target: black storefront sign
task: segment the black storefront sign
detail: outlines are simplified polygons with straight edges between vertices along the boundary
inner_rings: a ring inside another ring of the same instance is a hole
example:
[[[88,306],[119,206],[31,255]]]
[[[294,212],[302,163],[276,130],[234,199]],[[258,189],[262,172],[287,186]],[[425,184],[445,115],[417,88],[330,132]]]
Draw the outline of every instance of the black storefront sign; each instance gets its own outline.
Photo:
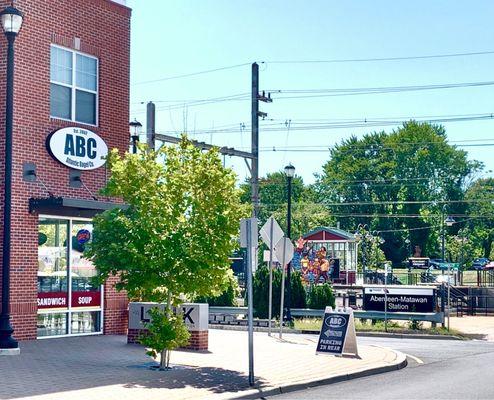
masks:
[[[317,354],[322,353],[337,355],[346,354],[350,354],[357,355],[357,350],[355,330],[353,319],[353,314],[352,310],[345,312],[334,312],[329,306],[325,312],[316,351]]]
[[[364,287],[363,308],[367,311],[385,311],[385,300],[387,304],[387,312],[412,312],[431,313],[435,311],[436,301],[436,291],[432,288],[404,288]]]

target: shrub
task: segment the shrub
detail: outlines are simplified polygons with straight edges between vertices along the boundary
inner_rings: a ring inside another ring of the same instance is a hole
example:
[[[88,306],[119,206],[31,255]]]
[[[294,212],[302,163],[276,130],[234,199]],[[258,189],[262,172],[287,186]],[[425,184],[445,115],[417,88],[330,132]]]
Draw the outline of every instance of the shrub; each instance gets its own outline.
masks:
[[[154,308],[148,311],[151,317],[151,321],[144,326],[148,331],[139,337],[140,343],[151,349],[145,353],[156,359],[160,355],[160,369],[169,369],[170,352],[179,347],[187,345],[190,337],[190,334],[181,315],[174,315],[169,312],[158,308]]]
[[[235,277],[232,274],[229,279],[227,288],[219,295],[214,297],[206,297],[202,296],[198,297],[194,300],[197,303],[207,303],[211,306],[220,306],[233,307],[237,306],[237,298],[239,294],[239,288],[238,283]]]
[[[260,266],[254,275],[253,282],[253,297],[255,316],[259,318],[268,318],[269,298],[269,270],[267,266]],[[293,308],[306,308],[306,294],[299,272],[293,272],[291,275],[291,299],[290,306]],[[281,287],[282,273],[281,269],[273,269],[273,285],[272,308],[272,314],[273,318],[279,318],[281,295]]]
[[[314,309],[323,309],[327,306],[335,307],[335,299],[331,285],[329,283],[325,283],[321,285],[315,285],[312,289],[309,295],[308,304],[309,308]]]

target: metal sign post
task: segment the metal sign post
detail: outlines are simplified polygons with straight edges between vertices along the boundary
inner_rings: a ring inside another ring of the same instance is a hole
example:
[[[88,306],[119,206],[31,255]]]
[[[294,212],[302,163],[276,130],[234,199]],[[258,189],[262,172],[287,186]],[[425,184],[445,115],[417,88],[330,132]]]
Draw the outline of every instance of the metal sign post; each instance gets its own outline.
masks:
[[[387,332],[387,311],[388,307],[387,302],[387,296],[388,292],[387,288],[387,284],[389,269],[389,264],[386,263],[385,266],[385,272],[384,291],[384,309],[385,307],[384,322],[385,332]]]
[[[271,216],[266,222],[260,230],[260,234],[262,239],[265,244],[269,246],[269,279],[268,322],[268,335],[271,336],[272,316],[272,270],[273,256],[274,244],[278,242],[282,238],[284,234],[281,228],[275,219]]]
[[[248,311],[248,342],[249,364],[249,385],[253,386],[255,382],[254,375],[253,339],[253,301],[252,274],[256,261],[256,251],[258,234],[257,229],[258,220],[256,218],[241,219],[240,242],[241,247],[245,247],[247,251],[247,289]]]
[[[285,274],[285,265],[289,264],[293,257],[294,249],[293,244],[289,238],[282,237],[275,246],[275,254],[279,261],[282,266],[281,298],[280,305],[280,327],[279,338],[282,339],[283,319],[284,304]]]
[[[285,268],[286,242],[287,241],[283,240],[282,249],[282,256],[281,261],[282,271],[281,292],[280,308],[279,327],[279,338],[282,339],[283,327],[284,304],[285,282],[285,275],[286,273]]]

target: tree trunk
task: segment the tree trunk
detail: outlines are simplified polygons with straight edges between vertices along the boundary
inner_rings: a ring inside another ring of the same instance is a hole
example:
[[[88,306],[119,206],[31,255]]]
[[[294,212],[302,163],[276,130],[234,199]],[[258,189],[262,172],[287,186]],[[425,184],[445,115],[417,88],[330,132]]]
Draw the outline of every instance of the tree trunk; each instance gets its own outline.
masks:
[[[169,369],[169,364],[170,360],[171,350],[164,350],[162,353],[162,357],[161,361],[162,365],[164,363],[164,367],[165,369]],[[171,301],[172,295],[170,291],[168,291],[167,302],[165,311],[166,313],[167,318],[170,318],[172,313],[171,310]]]
[[[161,352],[160,363],[160,369],[163,370],[167,368],[167,362],[166,362],[168,357],[167,356],[167,351],[166,349]]]

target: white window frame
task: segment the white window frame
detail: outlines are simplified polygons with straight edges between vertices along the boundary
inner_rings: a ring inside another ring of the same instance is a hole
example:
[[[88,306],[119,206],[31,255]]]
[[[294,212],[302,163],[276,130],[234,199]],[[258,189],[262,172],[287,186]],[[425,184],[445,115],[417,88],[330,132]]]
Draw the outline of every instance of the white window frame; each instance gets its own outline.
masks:
[[[71,85],[56,81],[51,80],[51,56],[50,59],[50,103],[51,101],[51,84],[62,86],[71,89],[71,119],[62,118],[60,117],[51,115],[51,106],[50,109],[50,118],[74,122],[90,126],[97,127],[99,119],[99,59],[96,57],[85,53],[61,46],[54,44],[50,44],[50,55],[51,53],[51,48],[58,48],[70,52],[72,55],[72,83]],[[76,81],[76,56],[79,55],[96,60],[96,91],[78,87]],[[95,95],[95,124],[92,124],[76,120],[76,90],[87,92]]]
[[[44,314],[66,314],[67,322],[67,334],[59,335],[37,336],[38,341],[39,340],[54,338],[84,336],[104,335],[104,314],[105,310],[104,305],[104,293],[105,285],[100,285],[101,299],[101,303],[99,307],[72,307],[72,274],[69,273],[68,278],[68,292],[67,290],[68,305],[66,308],[54,309],[38,309],[37,315]],[[85,311],[89,312],[93,311],[100,312],[100,330],[95,332],[77,333],[72,333],[72,313],[85,312]],[[92,222],[92,218],[78,217],[74,217],[60,216],[48,214],[40,214],[37,218],[45,218],[67,220],[68,222],[68,232],[70,237],[73,227],[73,221]],[[71,272],[72,264],[71,266],[72,240],[67,240],[67,265],[68,271]]]

